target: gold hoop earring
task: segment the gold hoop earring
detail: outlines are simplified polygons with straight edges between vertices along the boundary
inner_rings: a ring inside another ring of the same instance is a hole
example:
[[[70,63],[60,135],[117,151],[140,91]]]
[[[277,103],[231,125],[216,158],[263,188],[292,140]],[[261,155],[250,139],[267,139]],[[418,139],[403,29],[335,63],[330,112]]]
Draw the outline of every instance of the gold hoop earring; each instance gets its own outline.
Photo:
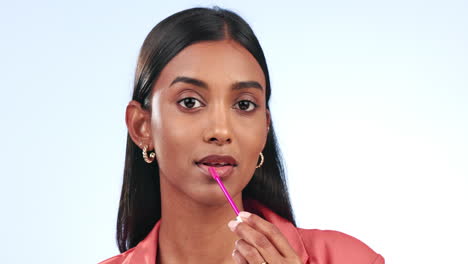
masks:
[[[155,152],[151,152],[148,158],[147,150],[148,146],[146,144],[143,148],[142,152],[143,158],[147,163],[152,163],[154,160],[156,155]]]
[[[258,168],[259,168],[263,165],[264,161],[264,157],[262,152],[260,152],[260,163],[255,167]]]

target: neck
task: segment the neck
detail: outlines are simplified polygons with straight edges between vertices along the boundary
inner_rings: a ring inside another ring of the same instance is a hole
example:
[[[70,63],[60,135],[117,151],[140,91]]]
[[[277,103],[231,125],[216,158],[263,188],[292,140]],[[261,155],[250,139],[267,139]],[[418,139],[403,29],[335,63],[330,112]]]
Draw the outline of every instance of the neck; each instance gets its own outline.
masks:
[[[218,264],[223,263],[233,263],[231,255],[234,248],[234,243],[238,238],[235,234],[231,232],[227,226],[228,221],[235,219],[235,215],[228,202],[217,205],[203,205],[188,198],[184,199],[184,195],[168,186],[164,186],[172,190],[165,192],[161,189],[161,222],[159,232],[157,260],[158,264],[175,263],[214,263]],[[241,193],[233,198],[240,211],[243,211],[242,195]]]

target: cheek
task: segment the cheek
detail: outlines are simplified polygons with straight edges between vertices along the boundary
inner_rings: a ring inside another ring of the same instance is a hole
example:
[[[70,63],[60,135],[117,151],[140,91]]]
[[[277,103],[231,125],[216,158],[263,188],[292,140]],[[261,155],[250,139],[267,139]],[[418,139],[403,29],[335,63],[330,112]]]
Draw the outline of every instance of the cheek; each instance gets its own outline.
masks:
[[[153,140],[160,165],[161,166],[170,163],[176,163],[183,164],[185,160],[180,159],[187,159],[188,155],[193,152],[194,144],[193,144],[196,140],[198,134],[194,122],[189,122],[173,109],[175,108],[170,106],[172,105],[162,104],[157,108],[154,108],[152,122],[152,132]]]
[[[243,149],[243,153],[252,156],[249,158],[256,158],[262,150],[266,141],[267,131],[266,122],[266,118],[259,117],[254,119],[245,119],[239,120],[235,126],[237,128],[236,130],[237,138],[240,144]]]
[[[192,144],[196,138],[198,133],[196,133],[197,129],[193,124],[193,122],[188,122],[182,118],[178,117],[175,115],[166,114],[155,127],[154,133],[155,139],[155,145],[159,145],[166,152],[172,153],[172,155],[186,151],[194,146]]]

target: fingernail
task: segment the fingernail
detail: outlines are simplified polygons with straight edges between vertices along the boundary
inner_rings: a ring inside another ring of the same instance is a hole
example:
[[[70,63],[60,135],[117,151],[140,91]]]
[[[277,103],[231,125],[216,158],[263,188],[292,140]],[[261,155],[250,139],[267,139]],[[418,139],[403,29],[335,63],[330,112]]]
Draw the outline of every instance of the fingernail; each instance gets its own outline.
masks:
[[[251,214],[251,213],[243,211],[239,213],[239,216],[243,219],[245,220],[249,218]]]
[[[231,221],[228,223],[228,227],[229,227],[231,231],[234,231],[235,229],[239,223],[238,221]]]

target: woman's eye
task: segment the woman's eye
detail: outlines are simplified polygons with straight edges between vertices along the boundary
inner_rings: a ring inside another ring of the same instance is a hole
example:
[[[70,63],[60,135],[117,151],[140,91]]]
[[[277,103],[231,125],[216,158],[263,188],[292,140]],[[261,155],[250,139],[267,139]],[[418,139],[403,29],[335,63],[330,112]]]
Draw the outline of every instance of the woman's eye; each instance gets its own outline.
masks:
[[[179,101],[178,100],[178,104],[185,108],[191,109],[193,108],[197,108],[203,105],[201,103],[199,100],[192,97],[188,97],[183,99]]]
[[[249,112],[254,110],[257,106],[257,105],[252,102],[248,100],[242,100],[237,103],[236,104],[237,108],[243,111],[245,111]]]

